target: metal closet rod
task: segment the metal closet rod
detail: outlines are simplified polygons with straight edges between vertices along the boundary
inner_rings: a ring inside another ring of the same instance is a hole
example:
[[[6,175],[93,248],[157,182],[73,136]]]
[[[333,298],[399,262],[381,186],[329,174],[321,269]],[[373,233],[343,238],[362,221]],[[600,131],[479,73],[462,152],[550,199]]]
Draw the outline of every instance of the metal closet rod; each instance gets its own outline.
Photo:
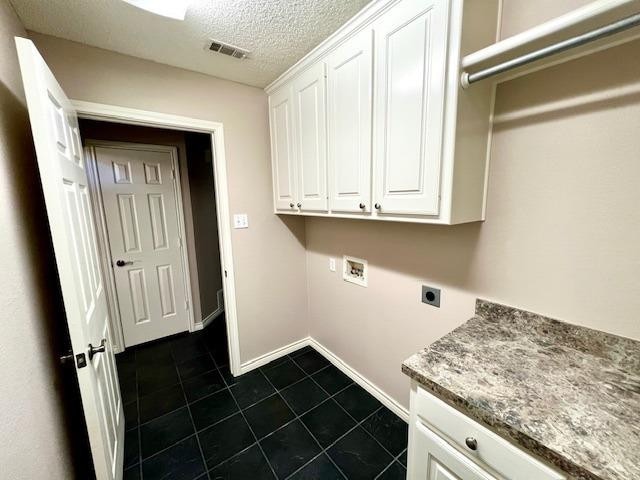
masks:
[[[472,84],[507,71],[576,47],[616,34],[640,25],[640,13],[637,13],[607,25],[543,48],[537,50],[474,73],[469,73],[465,71],[461,74],[461,83],[463,88],[467,88]]]

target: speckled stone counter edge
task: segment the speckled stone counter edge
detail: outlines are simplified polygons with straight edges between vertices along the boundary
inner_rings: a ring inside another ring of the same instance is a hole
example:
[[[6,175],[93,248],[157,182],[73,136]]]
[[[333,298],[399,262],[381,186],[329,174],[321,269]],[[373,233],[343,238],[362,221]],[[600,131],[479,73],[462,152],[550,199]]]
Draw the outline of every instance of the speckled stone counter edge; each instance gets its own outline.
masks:
[[[503,438],[510,440],[523,449],[550,463],[567,475],[567,480],[603,480],[569,461],[560,455],[508,425],[500,421],[490,413],[469,403],[463,398],[444,388],[404,364],[401,371],[417,382],[423,387],[445,402],[486,427]]]
[[[567,480],[605,480],[586,469],[570,461],[560,454],[508,424],[502,421],[490,412],[469,402],[464,398],[441,386],[407,364],[409,359],[402,364],[402,372],[417,382],[436,396],[469,417],[479,422],[498,435],[511,441],[528,452],[550,463],[567,475]],[[602,345],[612,346],[617,344],[638,343],[632,340],[579,326],[573,325],[530,312],[478,299],[476,303],[476,316],[491,321],[492,319],[510,317],[514,319],[521,319],[534,320],[532,324],[538,324],[542,321],[551,323],[563,333],[558,337],[559,341],[570,338],[574,348],[597,348]],[[632,362],[637,369],[640,359],[635,358],[626,360]]]

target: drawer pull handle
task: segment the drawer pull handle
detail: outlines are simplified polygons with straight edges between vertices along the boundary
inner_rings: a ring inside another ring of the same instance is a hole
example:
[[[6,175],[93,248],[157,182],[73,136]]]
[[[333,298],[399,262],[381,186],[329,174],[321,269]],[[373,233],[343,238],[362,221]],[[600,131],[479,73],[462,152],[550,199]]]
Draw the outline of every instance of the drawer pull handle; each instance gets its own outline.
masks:
[[[476,451],[478,446],[477,441],[475,438],[471,437],[468,437],[465,439],[465,443],[467,447],[471,450]]]

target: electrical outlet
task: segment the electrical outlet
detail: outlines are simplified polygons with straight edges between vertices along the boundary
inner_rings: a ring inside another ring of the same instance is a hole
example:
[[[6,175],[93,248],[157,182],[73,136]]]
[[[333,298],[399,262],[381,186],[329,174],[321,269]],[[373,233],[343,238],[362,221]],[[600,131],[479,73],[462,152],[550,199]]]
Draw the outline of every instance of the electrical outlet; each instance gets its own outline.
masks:
[[[421,301],[426,304],[439,308],[440,304],[441,293],[440,289],[422,285],[422,292]]]
[[[329,258],[329,269],[331,272],[335,272],[336,270],[336,259],[334,258]]]
[[[234,229],[243,229],[248,228],[248,215],[246,214],[234,214],[233,218],[234,222]]]

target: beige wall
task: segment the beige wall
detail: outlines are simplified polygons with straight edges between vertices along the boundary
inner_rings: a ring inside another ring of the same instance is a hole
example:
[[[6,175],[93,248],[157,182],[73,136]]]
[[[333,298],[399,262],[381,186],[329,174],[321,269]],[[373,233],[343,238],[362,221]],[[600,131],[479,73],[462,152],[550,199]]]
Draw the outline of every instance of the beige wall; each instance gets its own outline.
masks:
[[[0,347],[0,434],[3,443],[0,449],[0,477],[13,480],[44,478],[59,480],[74,478],[70,448],[62,405],[64,401],[60,391],[65,384],[56,366],[57,349],[63,343],[65,332],[57,317],[63,313],[54,297],[58,290],[37,170],[13,36],[27,36],[7,1],[0,0],[0,300],[2,329]]]
[[[411,225],[307,218],[306,227],[310,327],[311,335],[404,405],[408,404],[409,380],[399,372],[402,360],[466,320],[473,313],[475,297],[482,297],[640,340],[640,188],[640,64],[637,60],[639,41],[502,84],[498,90],[490,172],[486,222],[451,227]],[[505,0],[503,31],[512,34],[587,2],[546,0],[544,5],[526,0]],[[328,258],[349,254],[369,260],[369,288],[362,288],[342,281],[339,274],[328,271]],[[422,283],[442,287],[442,308],[436,309],[419,303]]]
[[[87,46],[53,37],[29,33],[69,98],[180,115],[224,123],[225,147],[228,169],[231,213],[248,213],[250,229],[232,231],[235,266],[241,361],[245,362],[307,335],[306,311],[304,225],[303,219],[281,219],[272,213],[271,177],[266,95],[262,90],[200,74]]]

